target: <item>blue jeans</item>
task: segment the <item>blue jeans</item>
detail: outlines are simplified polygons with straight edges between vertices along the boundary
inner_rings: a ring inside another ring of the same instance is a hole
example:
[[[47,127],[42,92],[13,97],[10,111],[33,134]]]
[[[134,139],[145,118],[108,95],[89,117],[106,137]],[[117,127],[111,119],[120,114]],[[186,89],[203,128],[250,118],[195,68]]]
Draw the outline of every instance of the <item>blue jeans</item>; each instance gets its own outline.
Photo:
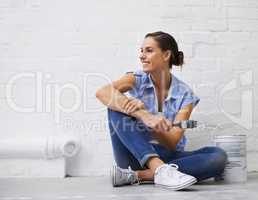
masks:
[[[206,147],[193,151],[177,151],[169,150],[162,145],[149,143],[151,130],[145,126],[138,120],[125,114],[108,109],[108,122],[110,131],[113,150],[115,160],[118,166],[122,168],[128,168],[129,165],[134,170],[141,170],[146,169],[145,165],[149,158],[156,156],[166,163],[170,164],[173,163],[178,165],[181,172],[194,176],[199,181],[213,177],[219,176],[224,170],[227,160],[227,156],[224,150],[217,147]]]

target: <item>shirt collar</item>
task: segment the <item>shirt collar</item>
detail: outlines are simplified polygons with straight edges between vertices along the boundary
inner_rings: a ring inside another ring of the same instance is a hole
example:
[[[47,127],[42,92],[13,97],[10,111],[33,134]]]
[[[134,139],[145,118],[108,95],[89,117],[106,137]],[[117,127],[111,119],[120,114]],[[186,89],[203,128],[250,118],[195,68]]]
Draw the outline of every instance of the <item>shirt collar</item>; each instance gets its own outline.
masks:
[[[165,100],[169,100],[171,98],[176,99],[178,95],[177,93],[178,87],[178,79],[170,72],[172,77],[172,81],[171,81],[168,93],[168,95]],[[147,77],[144,84],[145,86],[145,88],[154,88],[154,84],[149,73],[148,75],[147,73]]]

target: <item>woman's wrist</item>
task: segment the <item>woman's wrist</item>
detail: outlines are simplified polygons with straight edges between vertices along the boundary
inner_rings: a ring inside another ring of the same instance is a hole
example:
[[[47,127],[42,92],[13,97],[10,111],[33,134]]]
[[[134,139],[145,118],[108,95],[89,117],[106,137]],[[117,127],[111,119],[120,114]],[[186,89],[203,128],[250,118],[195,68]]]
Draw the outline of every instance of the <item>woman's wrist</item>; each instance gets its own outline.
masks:
[[[144,119],[145,119],[151,115],[152,114],[145,109],[140,109],[136,111],[131,114],[133,117],[137,117],[136,118],[141,120],[144,121]]]

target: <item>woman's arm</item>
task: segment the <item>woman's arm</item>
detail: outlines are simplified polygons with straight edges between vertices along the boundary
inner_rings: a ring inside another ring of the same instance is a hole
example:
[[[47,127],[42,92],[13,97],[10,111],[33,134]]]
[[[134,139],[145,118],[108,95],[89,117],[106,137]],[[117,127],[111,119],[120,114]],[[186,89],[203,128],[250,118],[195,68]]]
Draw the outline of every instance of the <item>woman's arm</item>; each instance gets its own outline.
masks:
[[[135,82],[135,78],[133,74],[127,74],[123,76],[123,77],[116,81],[112,82],[112,84],[105,85],[105,86],[97,90],[96,95],[97,98],[105,105],[111,109],[117,111],[126,113],[124,109],[128,102],[129,102],[129,98],[122,93],[124,93],[133,88]]]
[[[161,116],[156,116],[147,111],[145,108],[142,108],[130,113],[126,113],[125,109],[130,101],[130,100],[127,96],[122,93],[124,93],[133,88],[135,83],[135,79],[134,74],[130,73],[123,76],[123,77],[116,81],[112,82],[112,84],[109,84],[97,90],[96,95],[97,98],[105,105],[111,109],[117,111],[125,113],[137,118],[138,119],[142,120],[144,124],[145,124],[156,131],[161,131],[163,132],[168,130],[171,125],[171,124],[165,117]]]
[[[105,105],[111,109],[117,111],[122,112],[128,114],[126,111],[127,106],[130,100],[127,96],[122,93],[124,93],[133,88],[135,83],[135,78],[133,74],[132,73],[128,73],[122,77],[118,80],[115,81],[110,84],[106,85],[98,90],[97,89],[96,96],[104,105]],[[136,111],[130,113],[130,115],[139,119],[141,119],[149,116],[151,114],[145,109],[143,108]]]
[[[173,126],[169,131],[165,132],[154,132],[154,137],[162,144],[167,148],[172,150],[176,150],[176,146],[182,137],[184,133],[184,129],[177,127]],[[184,120],[188,120],[190,117],[191,113],[193,109],[193,105],[192,104],[188,104],[188,105],[181,109],[177,114],[175,118],[175,122],[181,121]]]

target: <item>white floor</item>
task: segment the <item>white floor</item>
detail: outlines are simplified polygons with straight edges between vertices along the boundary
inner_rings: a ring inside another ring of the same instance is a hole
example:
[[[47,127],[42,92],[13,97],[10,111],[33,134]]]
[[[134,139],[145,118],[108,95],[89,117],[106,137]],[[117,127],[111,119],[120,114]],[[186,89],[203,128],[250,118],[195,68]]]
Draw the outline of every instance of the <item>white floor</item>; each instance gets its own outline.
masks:
[[[36,199],[52,200],[95,199],[119,199],[123,200],[132,199],[143,200],[152,199],[164,200],[162,199],[170,200],[200,200],[204,199],[219,200],[256,200],[258,196],[258,173],[249,173],[247,183],[243,184],[227,184],[215,182],[211,180],[194,185],[188,189],[183,191],[177,191],[177,192],[155,187],[154,185],[127,186],[116,188],[111,187],[110,177],[71,177],[62,179],[58,178],[4,178],[0,179],[0,200],[21,200]]]

